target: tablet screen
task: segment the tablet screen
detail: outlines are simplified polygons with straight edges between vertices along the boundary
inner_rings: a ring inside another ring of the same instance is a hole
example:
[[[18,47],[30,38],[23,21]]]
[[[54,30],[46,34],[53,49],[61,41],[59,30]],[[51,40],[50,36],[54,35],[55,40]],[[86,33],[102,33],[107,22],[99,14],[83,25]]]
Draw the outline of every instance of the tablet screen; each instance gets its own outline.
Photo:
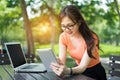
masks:
[[[52,72],[52,68],[51,70],[50,65],[52,62],[57,63],[57,60],[52,49],[50,48],[47,48],[43,49],[37,49],[38,54],[40,58],[40,59],[46,68],[48,72]]]

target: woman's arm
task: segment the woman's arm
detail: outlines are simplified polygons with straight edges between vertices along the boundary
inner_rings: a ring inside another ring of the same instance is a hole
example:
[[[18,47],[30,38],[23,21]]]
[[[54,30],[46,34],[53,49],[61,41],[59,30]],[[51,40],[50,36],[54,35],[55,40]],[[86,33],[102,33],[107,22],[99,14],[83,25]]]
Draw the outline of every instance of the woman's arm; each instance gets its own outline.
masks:
[[[51,67],[55,73],[59,76],[63,75],[70,74],[71,70],[71,69],[66,67],[65,65],[66,61],[66,51],[67,53],[66,49],[67,50],[65,45],[61,43],[59,43],[59,51],[60,49],[59,54],[59,58],[61,63],[64,63],[62,64],[56,64],[52,63]],[[74,74],[81,73],[85,71],[90,62],[91,58],[89,56],[87,52],[87,49],[86,49],[80,63],[78,66],[72,68],[73,75]],[[96,46],[95,46],[92,51],[92,53],[94,53]],[[59,70],[55,70],[58,68],[59,68]]]
[[[88,55],[87,52],[87,50],[86,50],[81,61],[80,65],[77,66],[72,68],[72,73],[75,74],[81,73],[85,71],[91,59]],[[65,64],[57,64],[53,63],[52,62],[51,67],[55,73],[59,76],[65,75],[69,75],[71,71],[71,69],[66,67]],[[60,56],[61,57],[64,55]],[[57,71],[57,69],[58,69],[58,70]]]
[[[91,58],[88,56],[87,49],[86,49],[82,59],[81,60],[80,64],[77,66],[72,68],[73,74],[81,73],[85,71],[90,62]]]
[[[59,42],[59,57],[60,61],[64,64],[66,64],[66,55],[67,49],[65,45]]]
[[[76,67],[74,67],[72,68],[73,72],[73,74],[81,73],[85,71],[90,62],[91,58],[89,56],[87,52],[87,49],[86,49],[80,64]],[[97,45],[95,45],[92,50],[92,55],[94,53],[96,46]]]

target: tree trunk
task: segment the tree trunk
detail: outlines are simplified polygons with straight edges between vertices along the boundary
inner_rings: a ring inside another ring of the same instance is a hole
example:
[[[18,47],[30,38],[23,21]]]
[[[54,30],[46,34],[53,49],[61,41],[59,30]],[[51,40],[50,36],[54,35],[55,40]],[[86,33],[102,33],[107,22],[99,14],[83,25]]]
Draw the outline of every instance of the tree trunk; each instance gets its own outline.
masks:
[[[119,20],[119,25],[118,29],[120,30],[120,14],[119,8],[117,0],[114,0],[116,10],[118,14]],[[115,38],[117,39],[116,42],[116,46],[119,46],[119,42],[120,38]],[[120,31],[119,31],[117,35],[118,37],[120,35]]]
[[[27,41],[27,45],[28,49],[27,54],[34,54],[34,44],[32,36],[32,31],[29,19],[28,18],[28,17],[26,9],[26,5],[24,0],[20,0],[20,3],[22,11],[24,21],[24,25],[26,33]]]

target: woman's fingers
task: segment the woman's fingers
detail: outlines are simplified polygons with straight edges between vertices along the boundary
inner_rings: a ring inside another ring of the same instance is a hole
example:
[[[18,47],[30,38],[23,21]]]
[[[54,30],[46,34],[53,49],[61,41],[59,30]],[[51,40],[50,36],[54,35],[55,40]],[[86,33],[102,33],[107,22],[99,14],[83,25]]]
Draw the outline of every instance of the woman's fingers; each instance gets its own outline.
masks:
[[[51,63],[51,66],[58,68],[59,68],[60,65],[56,63]]]
[[[51,63],[50,67],[51,67],[54,72],[59,76],[61,76],[64,70],[64,65],[60,65],[55,63]]]

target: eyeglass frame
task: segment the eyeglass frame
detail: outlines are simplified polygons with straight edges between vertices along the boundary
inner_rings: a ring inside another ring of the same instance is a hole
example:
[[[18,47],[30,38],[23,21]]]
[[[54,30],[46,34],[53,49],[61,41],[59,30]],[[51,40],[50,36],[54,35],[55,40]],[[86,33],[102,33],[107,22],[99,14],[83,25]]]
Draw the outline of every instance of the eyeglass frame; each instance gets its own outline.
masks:
[[[74,24],[67,26],[61,26],[62,30],[67,30],[65,29],[72,30],[76,24],[75,22]]]

